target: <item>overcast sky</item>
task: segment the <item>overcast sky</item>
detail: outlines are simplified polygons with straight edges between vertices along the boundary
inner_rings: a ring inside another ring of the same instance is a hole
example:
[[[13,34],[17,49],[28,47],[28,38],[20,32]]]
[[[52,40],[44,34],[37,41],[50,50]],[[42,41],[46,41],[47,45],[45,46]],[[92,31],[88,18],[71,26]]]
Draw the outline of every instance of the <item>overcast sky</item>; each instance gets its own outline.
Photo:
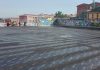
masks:
[[[49,13],[54,13],[58,11],[61,11],[67,14],[75,14],[76,12],[76,7],[78,4],[85,3],[90,3],[94,0],[0,0],[0,17],[11,17],[20,15],[25,14],[36,14],[41,13],[45,13],[49,14],[47,13],[51,14]],[[100,0],[95,0],[98,2],[100,2]]]

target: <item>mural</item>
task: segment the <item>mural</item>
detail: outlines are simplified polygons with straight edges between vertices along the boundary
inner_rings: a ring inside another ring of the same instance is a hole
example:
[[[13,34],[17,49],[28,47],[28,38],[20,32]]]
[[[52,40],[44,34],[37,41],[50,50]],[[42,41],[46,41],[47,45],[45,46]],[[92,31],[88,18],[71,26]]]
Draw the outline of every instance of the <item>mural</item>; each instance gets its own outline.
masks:
[[[40,26],[51,26],[52,22],[53,24],[53,19],[51,18],[39,18],[39,20],[40,24],[39,22]]]

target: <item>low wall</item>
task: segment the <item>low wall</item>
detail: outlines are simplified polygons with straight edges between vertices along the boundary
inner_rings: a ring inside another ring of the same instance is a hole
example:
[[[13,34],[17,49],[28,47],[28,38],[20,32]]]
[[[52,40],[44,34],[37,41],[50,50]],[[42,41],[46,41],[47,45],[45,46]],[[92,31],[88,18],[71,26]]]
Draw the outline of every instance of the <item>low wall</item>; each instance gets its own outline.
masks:
[[[63,19],[56,19],[53,24],[54,26],[63,27],[72,28],[76,28],[87,29],[100,30],[100,27],[95,27],[90,25],[92,24],[88,21],[86,20],[77,20]]]

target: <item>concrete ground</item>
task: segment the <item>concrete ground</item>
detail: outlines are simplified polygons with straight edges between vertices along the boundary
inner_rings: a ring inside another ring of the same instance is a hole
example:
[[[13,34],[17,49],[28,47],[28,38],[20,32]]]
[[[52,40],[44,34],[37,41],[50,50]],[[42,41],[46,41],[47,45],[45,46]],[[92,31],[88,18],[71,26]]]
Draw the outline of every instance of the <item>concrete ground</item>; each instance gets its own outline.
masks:
[[[6,27],[4,28],[0,28],[0,70],[100,70],[100,31],[95,30],[81,29],[64,28],[56,27]]]

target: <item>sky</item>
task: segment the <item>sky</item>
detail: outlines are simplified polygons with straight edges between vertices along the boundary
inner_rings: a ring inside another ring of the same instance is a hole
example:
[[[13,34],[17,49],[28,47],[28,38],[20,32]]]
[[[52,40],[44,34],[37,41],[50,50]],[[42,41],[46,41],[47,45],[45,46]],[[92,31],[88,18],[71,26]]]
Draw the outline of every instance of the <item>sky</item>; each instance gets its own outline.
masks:
[[[42,13],[53,14],[58,11],[62,11],[63,13],[70,14],[76,14],[76,10],[77,10],[76,6],[82,3],[90,3],[94,0],[0,0],[0,17],[13,17],[18,16],[24,14],[37,14]],[[100,0],[95,0],[96,2],[100,2]]]

